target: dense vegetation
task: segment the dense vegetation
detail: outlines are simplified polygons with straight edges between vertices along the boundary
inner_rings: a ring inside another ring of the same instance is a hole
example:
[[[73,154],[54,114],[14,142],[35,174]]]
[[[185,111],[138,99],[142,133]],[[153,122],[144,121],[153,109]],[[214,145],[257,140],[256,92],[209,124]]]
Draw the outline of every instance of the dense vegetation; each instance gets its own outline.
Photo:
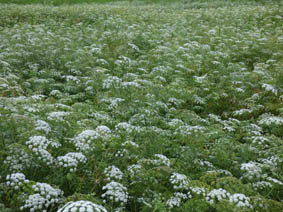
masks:
[[[0,3],[17,4],[33,4],[56,5],[68,5],[73,4],[90,3],[96,3],[100,4],[109,3],[130,3],[132,6],[138,4],[144,4],[142,5],[149,4],[155,4],[164,5],[169,6],[167,5],[174,4],[185,5],[185,7],[215,7],[222,6],[255,5],[268,5],[271,3],[275,3],[278,5],[282,5],[282,1],[281,3],[280,0],[23,0],[0,0]]]
[[[0,211],[7,212],[29,211],[34,212],[100,211],[189,212],[276,212],[283,211],[283,62],[283,7],[281,1],[202,0],[174,1],[141,1],[83,4],[74,4],[72,0],[33,1],[1,0],[0,11]],[[10,4],[11,2],[29,4],[25,5]]]

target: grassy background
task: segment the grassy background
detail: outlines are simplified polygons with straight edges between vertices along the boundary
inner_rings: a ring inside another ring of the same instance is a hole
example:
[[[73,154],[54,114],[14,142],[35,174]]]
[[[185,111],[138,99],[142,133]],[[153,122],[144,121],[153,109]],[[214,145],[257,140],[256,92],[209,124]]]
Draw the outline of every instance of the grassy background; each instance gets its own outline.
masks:
[[[282,4],[282,1],[278,0],[0,0],[0,3],[15,4],[40,4],[55,5],[70,4],[91,3],[111,3],[120,2],[129,3],[127,2],[133,3],[137,3],[152,4],[156,3],[161,4],[176,3],[180,3],[185,5],[188,7],[198,7],[213,6],[217,6],[240,5],[247,5],[260,4],[264,5],[269,3],[272,2],[280,4]]]
[[[106,177],[104,171],[109,165],[115,165],[125,174],[121,182],[126,187],[132,198],[128,201],[125,211],[138,212],[164,211],[225,212],[229,211],[248,212],[283,212],[283,191],[279,184],[259,190],[250,186],[255,182],[260,182],[268,176],[283,182],[282,156],[283,106],[283,57],[282,16],[283,12],[282,1],[228,0],[196,0],[164,1],[112,1],[74,0],[16,0],[0,0],[10,3],[17,2],[31,5],[0,4],[0,161],[10,161],[7,156],[15,156],[15,163],[25,167],[21,170],[32,183],[41,182],[58,187],[64,191],[63,203],[84,199],[102,205]],[[28,149],[27,142],[33,136],[45,136],[49,139],[61,143],[62,147],[48,149],[54,160],[70,152],[78,151],[70,141],[75,141],[80,133],[103,125],[109,127],[114,135],[105,141],[103,137],[93,141],[94,152],[85,152],[88,163],[79,165],[77,171],[72,173],[66,168],[49,165]],[[174,172],[183,174],[191,180],[188,186],[212,189],[223,188],[232,194],[239,193],[259,201],[265,208],[239,209],[225,201],[210,206],[203,197],[196,196],[185,201],[181,208],[167,209],[167,201],[177,193],[169,179]],[[6,176],[14,172],[9,163],[2,162],[0,166],[0,212],[18,212],[23,203],[19,196],[26,198],[35,191],[27,190],[31,184],[18,190],[6,186]],[[259,179],[247,174],[241,167],[248,164],[263,171]],[[35,125],[37,120],[47,121],[51,130],[48,134]],[[156,161],[155,154],[162,154],[170,160],[170,168]],[[71,112],[63,120],[51,119],[50,113]],[[136,164],[142,164],[140,170],[132,177],[129,167]],[[21,157],[17,150],[25,152],[29,158],[28,162],[16,160]],[[104,205],[111,212],[118,206],[108,200]],[[125,130],[118,128],[124,122],[131,124]],[[127,140],[136,142],[139,147],[124,144]],[[146,205],[137,201],[141,196],[146,198]],[[55,212],[60,205],[56,205],[48,212]],[[1,208],[1,201],[5,206],[10,210]],[[36,101],[39,95],[45,95]],[[91,5],[86,2],[97,2]]]

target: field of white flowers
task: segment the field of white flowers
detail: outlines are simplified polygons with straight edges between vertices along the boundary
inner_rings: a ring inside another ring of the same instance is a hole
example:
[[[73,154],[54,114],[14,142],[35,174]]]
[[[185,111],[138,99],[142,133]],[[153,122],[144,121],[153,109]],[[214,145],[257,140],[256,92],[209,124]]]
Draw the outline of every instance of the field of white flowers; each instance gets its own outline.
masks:
[[[187,8],[180,4],[170,6],[120,3],[100,5],[91,4],[51,6],[45,5],[0,5],[0,211],[7,212],[153,212],[283,212],[283,7],[275,2],[265,5],[237,5],[225,7],[213,7]]]

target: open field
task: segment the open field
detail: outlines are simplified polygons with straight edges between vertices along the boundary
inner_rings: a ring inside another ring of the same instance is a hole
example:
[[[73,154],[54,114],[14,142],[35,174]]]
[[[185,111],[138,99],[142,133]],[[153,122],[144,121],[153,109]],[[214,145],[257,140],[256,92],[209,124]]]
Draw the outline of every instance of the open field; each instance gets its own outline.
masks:
[[[208,0],[172,2],[137,1],[125,2],[85,1],[41,1],[37,4],[32,0],[25,1],[27,5],[9,4],[4,0],[0,0],[0,90],[0,211],[7,212],[93,212],[117,212],[121,211],[140,212],[276,212],[283,211],[283,6],[281,1],[229,1],[220,0],[213,2]]]
[[[174,4],[177,4],[186,8],[201,8],[208,7],[237,6],[252,5],[257,6],[268,5],[273,4],[277,6],[282,6],[283,2],[280,0],[123,0],[67,0],[13,0],[0,0],[0,3],[15,4],[25,5],[32,4],[54,5],[58,6],[59,5],[70,5],[86,3],[87,4],[93,4],[91,3],[102,4],[108,3],[115,4],[131,4],[131,6],[142,5],[149,5],[156,4],[166,6]]]

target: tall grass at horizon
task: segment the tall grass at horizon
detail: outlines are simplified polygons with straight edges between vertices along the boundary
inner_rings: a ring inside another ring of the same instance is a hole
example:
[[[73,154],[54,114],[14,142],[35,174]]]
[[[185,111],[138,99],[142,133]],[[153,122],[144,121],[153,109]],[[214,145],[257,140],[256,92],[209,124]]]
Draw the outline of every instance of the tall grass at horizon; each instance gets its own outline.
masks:
[[[204,7],[214,7],[238,5],[264,5],[274,2],[272,3],[282,4],[282,2],[277,0],[23,0],[0,0],[0,3],[13,4],[35,4],[56,5],[54,6],[71,4],[92,3],[97,3],[101,4],[110,3],[116,3],[123,2],[121,3],[142,4],[157,4],[161,5],[180,4],[184,5],[187,7],[197,7],[195,8]]]

